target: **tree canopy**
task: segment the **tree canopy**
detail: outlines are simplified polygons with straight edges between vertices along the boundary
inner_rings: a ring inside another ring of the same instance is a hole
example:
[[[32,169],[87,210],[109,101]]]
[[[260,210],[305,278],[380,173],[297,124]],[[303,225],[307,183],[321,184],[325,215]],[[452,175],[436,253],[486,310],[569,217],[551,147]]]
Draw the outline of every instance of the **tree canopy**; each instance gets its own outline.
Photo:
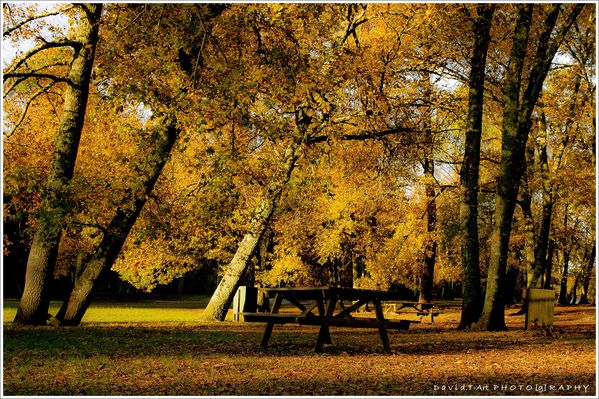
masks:
[[[423,292],[428,278],[434,295],[462,296],[459,290],[444,294],[448,286],[462,286],[464,229],[460,212],[468,148],[473,130],[480,134],[476,175],[470,184],[476,200],[474,264],[480,289],[499,290],[505,304],[517,285],[488,286],[488,272],[524,276],[534,268],[540,282],[553,258],[555,267],[580,275],[569,283],[581,286],[594,256],[595,218],[595,8],[574,4],[494,5],[492,12],[474,4],[105,4],[97,10],[88,5],[58,5],[44,10],[27,4],[3,3],[4,41],[16,46],[33,43],[4,63],[4,181],[5,267],[24,273],[25,266],[10,255],[27,253],[43,235],[47,247],[56,249],[55,263],[48,257],[49,277],[69,276],[75,296],[85,275],[93,286],[110,268],[139,290],[150,291],[194,271],[207,280],[230,273],[233,283],[218,287],[229,296],[243,278],[260,285],[338,285]],[[60,177],[60,196],[51,187],[57,176],[55,161],[74,90],[85,91],[84,106],[78,109],[80,141],[63,160],[72,162],[71,176]],[[93,46],[87,83],[74,81],[78,59]],[[500,215],[511,228],[503,238],[507,253],[498,252]],[[497,198],[505,194],[512,213],[499,214]],[[550,240],[557,250],[547,259]],[[478,40],[486,28],[487,44]]]

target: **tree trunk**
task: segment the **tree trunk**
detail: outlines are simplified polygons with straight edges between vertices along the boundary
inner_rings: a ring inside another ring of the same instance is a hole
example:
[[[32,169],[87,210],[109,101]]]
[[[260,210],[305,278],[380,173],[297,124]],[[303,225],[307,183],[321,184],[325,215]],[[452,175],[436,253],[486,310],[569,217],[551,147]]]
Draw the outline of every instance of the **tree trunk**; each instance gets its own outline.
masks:
[[[536,243],[535,238],[534,223],[531,206],[532,200],[526,183],[522,188],[523,196],[522,200],[519,203],[522,209],[525,233],[525,247],[526,281],[525,285],[522,291],[522,300],[523,304],[521,309],[515,315],[521,315],[526,313],[528,304],[527,302],[529,289],[534,286],[535,248]]]
[[[479,318],[482,307],[482,299],[479,258],[478,215],[478,190],[480,155],[480,146],[482,131],[483,101],[486,59],[490,35],[490,29],[495,5],[479,5],[476,10],[478,15],[474,23],[473,29],[474,37],[474,46],[471,61],[471,69],[469,81],[468,124],[466,135],[464,157],[460,174],[460,224],[463,238],[461,250],[462,266],[462,294],[463,300],[461,317],[458,329],[467,328]]]
[[[344,242],[342,243],[342,247],[340,276],[340,287],[353,288],[354,282],[354,256],[354,246],[353,237],[349,234],[345,234]]]
[[[528,293],[533,283],[535,260],[535,247],[536,243],[535,239],[534,222],[532,211],[532,199],[530,191],[529,182],[532,179],[534,162],[534,148],[531,146],[526,146],[526,170],[524,176],[522,185],[520,188],[520,198],[517,202],[520,206],[523,217],[525,241],[524,252],[525,256],[526,278],[524,286],[522,290],[522,300],[523,304],[519,311],[511,315],[522,315],[526,313],[528,305],[527,301],[528,297]]]
[[[105,232],[101,242],[95,251],[84,264],[82,273],[76,280],[70,296],[63,306],[64,312],[59,319],[63,325],[78,325],[91,302],[95,291],[100,283],[102,275],[111,269],[120,252],[131,229],[138,217],[147,199],[160,175],[178,136],[178,130],[175,119],[168,119],[163,122],[163,127],[156,129],[155,133],[152,138],[152,150],[146,157],[144,163],[139,169],[148,171],[143,181],[117,209]]]
[[[93,63],[98,36],[98,30],[102,4],[88,4],[80,6],[86,8],[75,33],[80,45],[75,51],[68,78],[71,83],[67,85],[64,97],[64,107],[62,112],[50,165],[40,207],[37,213],[37,229],[34,235],[27,263],[24,289],[14,322],[19,324],[44,325],[48,317],[49,297],[49,287],[52,282],[64,217],[69,213],[68,197],[69,185],[72,177],[85,116]]]
[[[507,268],[504,290],[504,299],[506,305],[511,305],[515,303],[515,293],[517,285],[519,273],[518,269],[514,267]]]
[[[437,247],[436,234],[435,236],[437,213],[435,197],[436,198],[434,171],[434,161],[427,157],[424,162],[425,188],[425,196],[427,203],[427,233],[428,237],[425,248],[424,259],[424,269],[421,275],[421,280],[419,298],[419,302],[430,302],[432,299],[432,290]],[[430,129],[427,129],[430,137]],[[430,141],[432,145],[432,137]]]
[[[548,246],[548,251],[546,264],[546,268],[544,272],[545,274],[543,286],[544,289],[550,289],[552,285],[552,275],[553,261],[555,246],[555,242],[552,240],[550,240]]]
[[[569,269],[569,261],[570,255],[569,250],[565,249],[563,251],[563,267],[561,280],[560,287],[560,292],[559,296],[558,303],[562,305],[566,305],[569,303],[567,293],[567,284]]]
[[[526,166],[524,161],[526,144],[531,127],[531,117],[553,59],[567,32],[584,6],[579,4],[572,7],[572,11],[559,32],[554,35],[553,31],[562,5],[554,4],[548,13],[544,23],[544,30],[540,33],[535,54],[529,76],[529,81],[521,97],[520,89],[533,8],[533,4],[519,5],[519,9],[508,70],[506,77],[504,110],[502,132],[502,153],[496,198],[496,207],[491,237],[491,250],[484,307],[477,327],[489,330],[505,330],[505,302],[502,294],[508,255],[508,248],[511,232],[512,220],[519,184]]]
[[[545,113],[541,108],[540,112],[539,125],[539,138],[537,145],[539,156],[539,163],[542,180],[542,195],[543,202],[540,227],[536,245],[535,256],[535,265],[533,277],[533,282],[535,285],[546,269],[547,252],[551,227],[552,212],[555,201],[555,194],[551,176],[556,176],[562,165],[562,160],[570,138],[569,134],[576,114],[577,99],[581,84],[581,75],[577,74],[574,79],[573,90],[571,100],[568,106],[567,117],[565,124],[564,133],[559,147],[555,153],[554,168],[549,167],[547,146],[548,136]]]
[[[363,268],[361,262],[361,257],[359,256],[354,255],[353,257],[352,255],[352,275],[353,273],[352,280],[352,288],[356,288],[356,283],[359,279],[363,277]]]
[[[593,274],[593,270],[595,262],[596,250],[596,244],[594,243],[591,251],[589,256],[585,260],[585,264],[583,265],[582,278],[582,282],[581,286],[582,290],[579,304],[589,304],[588,295],[589,287],[591,279]]]
[[[430,302],[432,298],[432,291],[437,248],[436,227],[437,214],[436,199],[436,190],[437,182],[435,178],[434,155],[435,144],[432,130],[433,116],[433,112],[432,105],[430,105],[424,108],[422,119],[423,131],[424,153],[422,162],[424,186],[426,206],[427,230],[424,251],[423,267],[420,274],[419,302]],[[427,72],[423,74],[421,85],[423,88],[423,97],[430,99],[432,104],[432,98],[434,94],[430,73]]]
[[[535,247],[535,261],[532,285],[536,286],[538,281],[541,277],[546,267],[548,243],[551,226],[551,222],[554,200],[553,189],[549,169],[547,147],[547,127],[544,112],[541,111],[539,127],[539,138],[538,142],[539,154],[539,164],[541,173],[543,190],[542,192],[543,200],[540,226]]]
[[[286,150],[280,168],[276,173],[253,213],[248,230],[241,241],[233,258],[227,267],[226,271],[201,316],[201,320],[212,321],[220,321],[224,320],[233,297],[239,285],[239,281],[247,269],[250,258],[256,249],[260,239],[267,227],[281,194],[291,175],[298,157],[298,143],[292,142]]]
[[[579,281],[579,277],[577,274],[576,276],[571,289],[570,294],[568,298],[568,302],[573,305],[575,305],[577,300],[577,292]]]
[[[524,157],[519,152],[521,138],[518,133],[519,102],[522,71],[524,63],[533,8],[532,4],[520,5],[514,34],[514,38],[505,87],[505,100],[502,133],[502,153],[499,178],[495,203],[496,204],[490,244],[490,257],[485,300],[479,323],[480,328],[491,330],[505,330],[504,309],[504,284],[512,219],[518,191],[518,184],[524,168]]]

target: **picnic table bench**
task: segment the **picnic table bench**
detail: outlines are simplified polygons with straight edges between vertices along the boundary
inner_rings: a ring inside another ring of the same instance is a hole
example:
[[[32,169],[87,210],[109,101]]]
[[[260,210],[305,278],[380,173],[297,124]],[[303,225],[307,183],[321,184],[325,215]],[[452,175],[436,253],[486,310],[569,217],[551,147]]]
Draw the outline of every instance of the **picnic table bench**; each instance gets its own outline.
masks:
[[[436,303],[426,302],[404,301],[394,301],[387,304],[394,313],[400,313],[402,309],[412,309],[416,310],[416,314],[421,317],[431,316],[431,323],[434,323],[434,317],[440,313],[435,308],[439,307]]]
[[[444,309],[451,308],[461,308],[463,300],[460,298],[450,300],[436,300],[433,302],[420,302],[404,300],[386,302],[384,305],[385,310],[401,314],[404,309],[411,310],[416,310],[415,314],[419,316],[422,320],[422,317],[431,316],[431,324],[434,323],[434,317],[438,316]]]
[[[368,290],[332,287],[267,288],[262,289],[270,298],[274,296],[274,303],[270,312],[241,313],[245,322],[267,322],[261,343],[261,347],[267,347],[271,336],[274,325],[292,323],[303,325],[311,325],[320,326],[317,342],[314,348],[315,352],[321,352],[325,343],[330,344],[331,340],[329,327],[370,328],[377,328],[385,351],[390,351],[387,329],[400,329],[407,330],[410,324],[419,322],[408,320],[389,320],[384,317],[382,305],[382,301],[397,299],[395,293]],[[376,318],[354,317],[354,313],[360,308],[372,302]],[[294,306],[293,312],[281,312],[281,305],[284,299]]]

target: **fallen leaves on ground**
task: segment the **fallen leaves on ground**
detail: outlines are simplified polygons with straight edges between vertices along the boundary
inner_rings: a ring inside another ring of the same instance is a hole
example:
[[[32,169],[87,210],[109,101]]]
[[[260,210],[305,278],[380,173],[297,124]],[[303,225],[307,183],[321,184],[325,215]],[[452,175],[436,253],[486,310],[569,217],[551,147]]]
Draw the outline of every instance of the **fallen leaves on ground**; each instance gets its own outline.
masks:
[[[263,324],[230,322],[198,324],[172,323],[142,323],[135,325],[87,324],[77,328],[32,328],[4,325],[4,394],[15,395],[453,395],[595,395],[595,307],[556,307],[555,328],[559,333],[551,336],[523,329],[523,317],[507,317],[510,330],[506,332],[455,331],[457,313],[448,312],[435,319],[435,324],[424,323],[411,326],[409,331],[389,331],[392,353],[383,354],[378,332],[372,329],[331,329],[333,345],[326,346],[324,353],[316,354],[312,351],[317,335],[316,327],[275,326],[269,349],[259,348]]]

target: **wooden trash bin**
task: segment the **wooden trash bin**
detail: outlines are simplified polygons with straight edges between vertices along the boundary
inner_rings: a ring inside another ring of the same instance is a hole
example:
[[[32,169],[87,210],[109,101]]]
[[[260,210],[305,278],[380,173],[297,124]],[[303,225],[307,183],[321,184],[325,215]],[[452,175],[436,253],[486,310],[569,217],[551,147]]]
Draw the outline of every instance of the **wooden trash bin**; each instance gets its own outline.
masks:
[[[552,326],[553,324],[555,299],[555,291],[552,289],[543,289],[531,288],[528,293],[528,303],[525,324],[525,328],[528,329],[536,325],[541,326]]]
[[[256,312],[257,306],[257,288],[253,287],[245,286],[240,286],[237,291],[234,297],[233,302],[233,321],[243,321],[241,313],[248,312]]]

